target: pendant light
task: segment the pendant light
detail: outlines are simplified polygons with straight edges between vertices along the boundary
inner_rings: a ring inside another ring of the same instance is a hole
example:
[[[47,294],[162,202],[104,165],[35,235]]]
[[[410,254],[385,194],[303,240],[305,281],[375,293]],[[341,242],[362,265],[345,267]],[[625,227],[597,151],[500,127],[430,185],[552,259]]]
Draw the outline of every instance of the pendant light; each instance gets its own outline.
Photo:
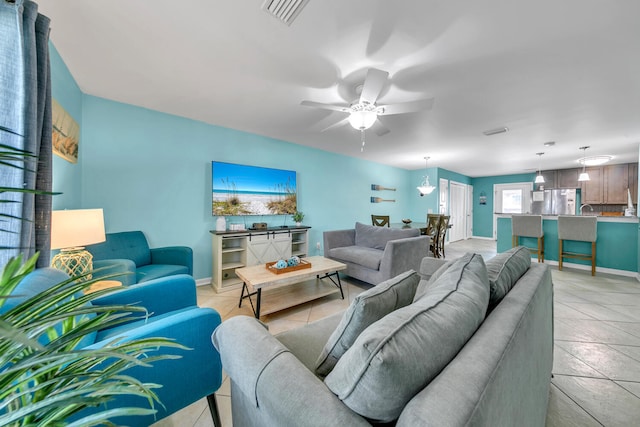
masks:
[[[431,157],[424,157],[425,161],[425,176],[423,176],[423,180],[420,186],[417,187],[421,197],[427,194],[429,194],[433,192],[435,188],[434,186],[430,185],[429,180],[427,169],[427,165],[428,159]]]
[[[583,170],[581,174],[579,176],[578,181],[582,182],[584,181],[588,181],[591,179],[586,171],[586,163],[583,159],[582,164],[583,162]],[[583,158],[586,158],[585,153],[586,155],[586,149],[591,148],[588,146],[584,146],[579,148],[584,151]]]
[[[541,157],[544,153],[545,152],[540,152],[535,154],[538,156],[539,156],[539,163],[538,174],[535,179],[535,183],[537,184],[541,184],[545,183],[545,180],[541,173]]]

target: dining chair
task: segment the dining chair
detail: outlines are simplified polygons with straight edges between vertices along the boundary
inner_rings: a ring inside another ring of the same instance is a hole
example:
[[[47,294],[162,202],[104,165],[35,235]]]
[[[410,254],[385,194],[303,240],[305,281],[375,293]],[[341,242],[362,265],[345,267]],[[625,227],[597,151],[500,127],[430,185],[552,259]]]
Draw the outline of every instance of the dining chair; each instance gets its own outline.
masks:
[[[383,227],[385,226],[390,227],[390,216],[376,215],[371,215],[372,223],[373,226],[378,226]]]
[[[437,245],[438,236],[439,232],[440,214],[427,214],[427,226],[426,233],[430,238],[430,249],[434,257],[438,258]]]
[[[445,248],[444,250],[445,245],[446,233],[449,227],[450,217],[449,215],[441,215],[438,227],[438,232],[437,247],[438,257],[445,258]]]
[[[526,215],[514,214],[512,217],[512,248],[521,245],[520,238],[522,237],[537,238],[537,248],[529,248],[531,253],[536,253],[538,262],[544,263],[544,236],[542,215]]]

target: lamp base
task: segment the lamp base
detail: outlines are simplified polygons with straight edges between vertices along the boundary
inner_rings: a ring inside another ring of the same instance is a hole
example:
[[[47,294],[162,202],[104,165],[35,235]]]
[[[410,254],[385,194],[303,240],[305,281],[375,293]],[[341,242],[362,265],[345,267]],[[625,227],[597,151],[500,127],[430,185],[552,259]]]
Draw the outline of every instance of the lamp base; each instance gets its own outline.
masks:
[[[59,253],[54,256],[51,263],[51,267],[58,269],[65,272],[71,277],[86,275],[79,280],[86,281],[93,279],[90,273],[93,269],[93,265],[92,261],[93,257],[84,247],[76,247],[74,248],[62,249]]]

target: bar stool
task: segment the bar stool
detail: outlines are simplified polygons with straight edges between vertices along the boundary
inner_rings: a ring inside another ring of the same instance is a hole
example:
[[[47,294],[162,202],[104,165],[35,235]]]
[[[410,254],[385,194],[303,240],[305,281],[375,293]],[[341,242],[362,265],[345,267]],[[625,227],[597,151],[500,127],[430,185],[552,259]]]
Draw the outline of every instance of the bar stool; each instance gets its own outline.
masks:
[[[563,258],[573,258],[591,261],[591,274],[595,277],[596,265],[596,250],[597,228],[597,217],[593,216],[558,216],[559,267],[559,270],[562,270],[563,264]],[[587,254],[565,251],[563,248],[563,240],[591,242],[591,253]]]
[[[530,252],[537,255],[538,262],[544,263],[544,237],[542,215],[512,215],[512,247],[519,246],[520,244],[520,237],[526,237],[537,238],[537,248],[529,248]]]
[[[372,221],[372,225],[375,226],[385,227],[384,226],[390,227],[390,216],[375,215],[371,215]]]

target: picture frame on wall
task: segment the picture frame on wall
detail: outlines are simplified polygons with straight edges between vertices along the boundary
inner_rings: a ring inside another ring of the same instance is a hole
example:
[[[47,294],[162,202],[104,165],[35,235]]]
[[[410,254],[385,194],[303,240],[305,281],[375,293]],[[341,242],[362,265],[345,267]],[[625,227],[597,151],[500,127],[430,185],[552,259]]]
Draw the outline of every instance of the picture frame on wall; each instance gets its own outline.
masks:
[[[74,164],[78,162],[79,140],[79,125],[54,98],[52,101],[52,147],[53,153],[66,160]]]

